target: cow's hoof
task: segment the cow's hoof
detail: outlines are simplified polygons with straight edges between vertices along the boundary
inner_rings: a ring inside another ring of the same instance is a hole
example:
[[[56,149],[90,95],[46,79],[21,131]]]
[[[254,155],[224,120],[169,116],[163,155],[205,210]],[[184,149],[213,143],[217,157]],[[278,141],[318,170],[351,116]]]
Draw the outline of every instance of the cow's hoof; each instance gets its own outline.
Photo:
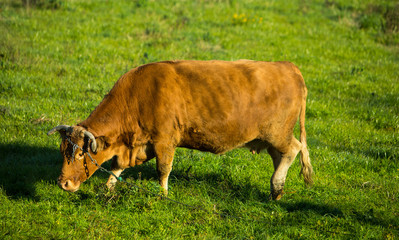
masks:
[[[167,197],[168,194],[168,190],[162,187],[160,187],[159,191],[159,195],[163,197]]]
[[[106,189],[110,192],[114,192],[115,190],[115,185],[111,185],[113,186],[106,186]]]
[[[114,191],[115,189],[116,182],[112,182],[108,181],[106,184],[106,189],[107,187],[108,191]]]
[[[283,189],[276,191],[272,191],[269,196],[269,200],[275,200],[277,201],[281,199],[284,194]]]

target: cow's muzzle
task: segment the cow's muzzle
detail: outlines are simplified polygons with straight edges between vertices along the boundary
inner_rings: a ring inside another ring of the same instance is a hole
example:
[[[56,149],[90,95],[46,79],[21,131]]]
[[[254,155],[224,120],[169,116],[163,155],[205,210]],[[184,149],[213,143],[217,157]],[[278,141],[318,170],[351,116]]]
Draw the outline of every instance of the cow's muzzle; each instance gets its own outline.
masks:
[[[63,180],[59,179],[58,182],[58,186],[62,189],[66,191],[72,192],[76,192],[79,188],[80,186],[80,182],[78,181],[75,182],[69,179]]]

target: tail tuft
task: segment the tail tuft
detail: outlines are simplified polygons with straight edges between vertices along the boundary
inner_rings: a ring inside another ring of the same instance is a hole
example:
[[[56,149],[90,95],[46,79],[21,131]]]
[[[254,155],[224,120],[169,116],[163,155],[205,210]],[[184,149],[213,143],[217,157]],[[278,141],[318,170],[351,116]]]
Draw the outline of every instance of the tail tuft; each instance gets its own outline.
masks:
[[[300,174],[302,174],[304,178],[305,183],[310,186],[313,184],[312,176],[313,174],[313,169],[310,161],[309,154],[309,153],[306,146],[302,148],[301,153],[301,166],[302,166]]]
[[[313,183],[312,177],[313,173],[313,169],[310,160],[309,156],[309,152],[307,148],[306,134],[305,125],[305,118],[306,104],[307,90],[305,86],[304,91],[304,96],[302,100],[301,109],[299,118],[300,130],[300,140],[302,144],[301,155],[300,160],[302,168],[301,169],[301,173],[303,176],[306,184],[311,186]]]

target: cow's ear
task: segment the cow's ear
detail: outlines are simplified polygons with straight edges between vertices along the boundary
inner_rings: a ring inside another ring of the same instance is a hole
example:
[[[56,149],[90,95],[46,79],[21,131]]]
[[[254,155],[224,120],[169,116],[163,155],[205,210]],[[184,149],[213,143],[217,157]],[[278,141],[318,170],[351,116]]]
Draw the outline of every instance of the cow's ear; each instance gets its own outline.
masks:
[[[104,136],[99,136],[101,137],[96,138],[97,146],[97,150],[96,152],[102,151],[108,148],[110,145],[108,138]]]
[[[67,136],[67,131],[63,130],[59,130],[58,132],[59,132],[62,139],[62,140],[66,139],[68,135]]]

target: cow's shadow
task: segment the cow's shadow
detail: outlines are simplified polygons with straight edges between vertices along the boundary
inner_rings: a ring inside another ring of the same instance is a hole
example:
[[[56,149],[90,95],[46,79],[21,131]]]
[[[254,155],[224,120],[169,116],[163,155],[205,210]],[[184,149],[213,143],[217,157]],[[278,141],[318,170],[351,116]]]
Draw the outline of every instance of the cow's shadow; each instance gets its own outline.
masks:
[[[40,181],[51,182],[55,184],[62,165],[60,154],[57,150],[45,147],[30,146],[16,143],[6,145],[0,144],[0,186],[6,195],[11,198],[35,198],[35,184]]]

